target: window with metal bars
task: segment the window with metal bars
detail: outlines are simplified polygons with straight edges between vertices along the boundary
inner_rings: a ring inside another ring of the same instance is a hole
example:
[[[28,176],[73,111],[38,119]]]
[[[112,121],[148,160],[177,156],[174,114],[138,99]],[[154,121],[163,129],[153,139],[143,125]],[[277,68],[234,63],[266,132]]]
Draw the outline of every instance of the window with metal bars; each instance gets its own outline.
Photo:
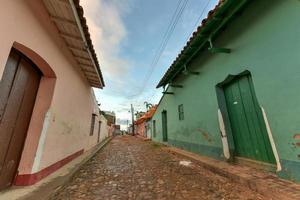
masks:
[[[92,115],[91,124],[90,132],[90,136],[93,136],[94,132],[95,122],[96,116],[97,115],[93,113]]]

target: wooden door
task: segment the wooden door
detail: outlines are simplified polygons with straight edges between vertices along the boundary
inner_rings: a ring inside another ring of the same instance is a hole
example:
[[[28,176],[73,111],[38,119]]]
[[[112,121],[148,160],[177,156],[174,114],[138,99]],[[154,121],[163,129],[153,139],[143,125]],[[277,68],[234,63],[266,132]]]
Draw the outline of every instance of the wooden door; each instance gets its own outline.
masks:
[[[245,75],[234,80],[228,84],[224,86],[224,90],[229,117],[235,146],[235,155],[238,156],[256,160],[269,163],[275,163],[275,160],[263,118],[261,110],[255,95],[254,89],[250,75]]]
[[[16,52],[12,51],[9,56],[2,78],[0,85],[0,190],[11,185],[15,177],[19,163],[31,116],[40,80],[40,73],[31,62],[23,58]]]
[[[156,120],[153,120],[152,131],[153,129],[153,137],[156,137]]]
[[[164,142],[168,141],[168,135],[167,120],[167,112],[165,109],[162,113],[162,130],[163,140]]]

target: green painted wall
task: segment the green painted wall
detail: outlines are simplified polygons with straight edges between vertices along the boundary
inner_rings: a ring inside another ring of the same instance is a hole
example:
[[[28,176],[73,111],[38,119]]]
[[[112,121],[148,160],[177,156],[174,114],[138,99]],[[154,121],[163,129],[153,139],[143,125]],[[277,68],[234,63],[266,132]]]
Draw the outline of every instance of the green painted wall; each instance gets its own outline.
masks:
[[[162,135],[161,112],[165,109],[168,113],[168,143],[198,153],[219,159],[223,159],[222,146],[217,115],[218,104],[216,94],[215,85],[223,80],[230,74],[238,74],[247,69],[251,72],[257,98],[260,104],[265,109],[272,131],[283,169],[280,175],[290,179],[300,181],[300,147],[294,144],[299,140],[294,139],[295,134],[300,134],[300,22],[300,2],[296,0],[267,0],[261,1],[255,0],[248,5],[241,15],[236,17],[219,36],[213,44],[217,47],[226,47],[232,49],[232,54],[211,54],[206,51],[192,61],[188,68],[194,71],[199,71],[200,75],[182,75],[176,79],[175,84],[182,84],[185,88],[169,88],[168,90],[176,95],[166,95],[162,98],[159,106],[153,118],[156,122],[156,137],[152,139],[161,143]],[[181,122],[178,117],[178,108],[180,104],[184,104],[184,111],[185,119]]]

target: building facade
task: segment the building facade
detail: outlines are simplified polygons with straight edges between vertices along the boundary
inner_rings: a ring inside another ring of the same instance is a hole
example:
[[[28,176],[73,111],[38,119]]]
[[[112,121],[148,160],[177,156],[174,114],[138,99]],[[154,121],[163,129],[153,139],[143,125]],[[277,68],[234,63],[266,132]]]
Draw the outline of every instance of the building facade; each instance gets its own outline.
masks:
[[[111,127],[107,126],[107,120],[104,115],[100,112],[99,120],[98,121],[97,138],[97,143],[98,143],[104,140],[109,137],[109,128]]]
[[[99,113],[92,87],[103,88],[104,83],[97,59],[79,1],[35,0],[22,1],[16,0],[12,1],[3,1],[0,10],[0,23],[3,29],[0,33],[1,38],[0,59],[0,75],[1,79],[0,90],[0,163],[0,190],[13,185],[32,185],[91,148],[107,136],[103,134],[99,136],[96,132],[99,128],[98,124],[103,118]],[[108,127],[101,126],[106,131]]]
[[[152,128],[151,119],[156,110],[157,106],[153,106],[146,112],[135,121],[135,135],[140,135],[138,136],[144,137],[150,139],[152,138]]]
[[[109,127],[108,130],[108,134],[109,136],[113,136],[115,130],[116,116],[114,112],[108,111],[104,111],[102,112],[107,121],[107,126]]]
[[[202,23],[173,63],[159,83],[157,87],[166,87],[164,94],[152,119],[156,130],[153,139],[159,142],[164,142],[174,146],[217,159],[233,161],[245,161],[272,167],[280,177],[300,182],[300,125],[299,121],[300,105],[299,85],[300,77],[300,61],[299,57],[300,47],[300,28],[299,24],[300,12],[300,4],[296,1],[267,0],[263,1],[244,1],[228,0],[221,1]]]

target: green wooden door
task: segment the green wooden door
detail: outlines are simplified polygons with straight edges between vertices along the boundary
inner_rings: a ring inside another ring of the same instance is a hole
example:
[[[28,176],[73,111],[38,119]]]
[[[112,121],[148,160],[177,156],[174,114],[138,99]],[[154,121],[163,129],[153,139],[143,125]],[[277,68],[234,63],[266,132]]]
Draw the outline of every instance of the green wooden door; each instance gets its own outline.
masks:
[[[256,98],[253,85],[252,80],[250,75],[246,75],[238,78],[232,81],[224,86],[224,90],[226,101],[227,108],[233,136],[235,147],[235,155],[238,156],[256,160],[269,163],[275,163],[275,159],[273,153],[262,114],[261,109]]]
[[[165,109],[162,113],[162,130],[163,140],[164,142],[168,141],[168,137],[167,132],[168,131],[167,126],[167,112]]]

